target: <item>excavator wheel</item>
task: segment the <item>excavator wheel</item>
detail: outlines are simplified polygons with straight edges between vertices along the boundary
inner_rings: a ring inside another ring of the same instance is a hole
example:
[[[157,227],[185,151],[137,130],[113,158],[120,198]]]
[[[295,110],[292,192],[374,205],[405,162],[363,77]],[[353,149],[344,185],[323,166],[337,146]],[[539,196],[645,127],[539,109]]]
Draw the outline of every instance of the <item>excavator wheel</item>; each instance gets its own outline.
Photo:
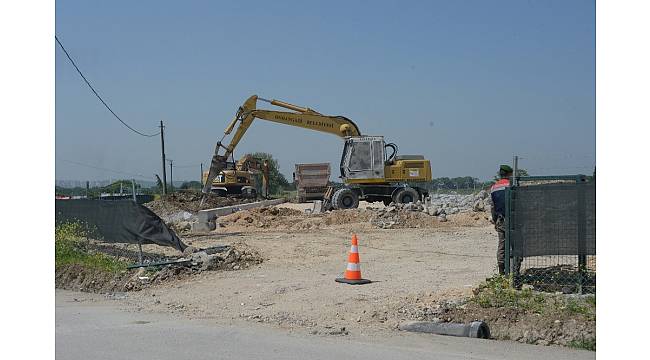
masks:
[[[227,192],[226,190],[222,189],[213,189],[211,192],[217,196],[222,197],[226,197],[228,193]]]
[[[357,208],[359,204],[359,200],[356,193],[350,189],[346,188],[343,188],[336,191],[332,197],[332,205],[334,209],[350,209]]]
[[[255,198],[257,197],[257,193],[256,189],[252,188],[245,188],[243,189],[242,190],[242,194],[244,198]]]
[[[405,204],[411,202],[415,203],[419,198],[419,196],[418,192],[414,189],[410,187],[404,187],[397,192],[394,197],[394,201],[397,203]]]

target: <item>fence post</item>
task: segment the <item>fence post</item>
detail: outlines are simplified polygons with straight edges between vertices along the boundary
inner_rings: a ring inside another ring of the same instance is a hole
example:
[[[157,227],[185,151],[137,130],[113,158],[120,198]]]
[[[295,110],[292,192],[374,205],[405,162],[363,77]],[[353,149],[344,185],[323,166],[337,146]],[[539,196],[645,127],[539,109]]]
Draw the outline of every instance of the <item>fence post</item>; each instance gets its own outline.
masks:
[[[584,279],[585,281],[586,259],[586,218],[585,192],[584,183],[577,179],[576,181],[577,203],[577,230],[578,252],[578,292],[583,295]]]
[[[138,261],[139,265],[142,265],[143,263],[143,256],[142,245],[142,241],[140,238],[138,241],[138,250],[139,248],[138,257]]]
[[[506,275],[510,275],[510,255],[511,233],[510,229],[511,225],[511,210],[510,206],[511,188],[506,186],[505,193],[505,224],[504,222],[505,230],[505,245],[504,266],[504,270]]]

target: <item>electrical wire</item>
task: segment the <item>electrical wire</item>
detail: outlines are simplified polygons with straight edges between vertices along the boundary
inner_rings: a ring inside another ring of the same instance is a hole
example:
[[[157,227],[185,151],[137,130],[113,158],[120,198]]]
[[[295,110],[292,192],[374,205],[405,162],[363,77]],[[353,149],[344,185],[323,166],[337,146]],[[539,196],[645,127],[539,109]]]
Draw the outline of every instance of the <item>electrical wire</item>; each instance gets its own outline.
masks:
[[[199,164],[195,164],[191,165],[175,165],[172,167],[177,168],[185,168],[198,167],[201,165]]]
[[[146,134],[139,131],[135,129],[122,120],[109,106],[102,98],[90,83],[78,67],[67,51],[62,44],[56,35],[55,36],[56,41],[63,51],[67,57],[70,62],[94,94],[100,101],[116,119],[120,121],[123,125],[132,131],[142,136],[147,137],[153,137],[161,134],[160,132],[153,134]]]
[[[63,159],[58,159],[61,161],[72,164],[85,167],[116,173],[122,174],[149,180],[150,178],[147,177],[141,174],[135,174],[116,170],[105,168],[99,167],[92,165],[81,163],[74,161]]]

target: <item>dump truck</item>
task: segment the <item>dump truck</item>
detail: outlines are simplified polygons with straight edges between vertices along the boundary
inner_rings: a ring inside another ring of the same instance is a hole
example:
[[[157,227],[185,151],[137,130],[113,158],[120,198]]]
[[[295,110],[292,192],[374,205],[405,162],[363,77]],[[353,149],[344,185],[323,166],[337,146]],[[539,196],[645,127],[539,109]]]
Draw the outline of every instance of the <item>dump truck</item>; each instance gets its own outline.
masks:
[[[297,202],[302,203],[311,200],[322,200],[328,186],[331,172],[331,167],[329,163],[304,163],[302,164],[295,164],[295,171],[293,174],[293,179],[296,185],[297,190],[297,194],[296,198]]]
[[[383,136],[362,135],[357,125],[347,117],[338,115],[324,115],[312,109],[291,104],[283,101],[265,99],[253,94],[238,109],[234,117],[224,131],[223,137],[217,142],[212,159],[208,178],[203,189],[204,194],[210,191],[212,180],[225,168],[227,161],[255,119],[265,120],[272,122],[335,135],[344,139],[342,156],[339,168],[344,185],[336,188],[329,187],[323,202],[323,209],[348,209],[357,208],[360,200],[387,204],[391,202],[402,203],[414,202],[428,195],[427,188],[417,186],[417,183],[430,182],[432,177],[430,161],[421,155],[398,155],[398,146],[393,143],[386,143]],[[257,108],[257,100],[292,111],[278,111]],[[228,145],[221,142],[236,129]],[[224,153],[219,153],[222,148]]]

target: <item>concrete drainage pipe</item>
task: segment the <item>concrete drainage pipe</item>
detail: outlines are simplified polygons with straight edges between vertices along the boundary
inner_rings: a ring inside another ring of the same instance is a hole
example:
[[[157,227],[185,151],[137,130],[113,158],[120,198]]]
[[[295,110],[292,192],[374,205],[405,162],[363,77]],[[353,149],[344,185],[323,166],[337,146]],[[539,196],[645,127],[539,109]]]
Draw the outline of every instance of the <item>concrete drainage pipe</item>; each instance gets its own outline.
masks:
[[[412,321],[400,324],[399,329],[404,331],[430,333],[434,334],[443,335],[465,337],[489,339],[490,337],[490,331],[487,323],[480,321],[475,321],[469,324],[433,322]]]

